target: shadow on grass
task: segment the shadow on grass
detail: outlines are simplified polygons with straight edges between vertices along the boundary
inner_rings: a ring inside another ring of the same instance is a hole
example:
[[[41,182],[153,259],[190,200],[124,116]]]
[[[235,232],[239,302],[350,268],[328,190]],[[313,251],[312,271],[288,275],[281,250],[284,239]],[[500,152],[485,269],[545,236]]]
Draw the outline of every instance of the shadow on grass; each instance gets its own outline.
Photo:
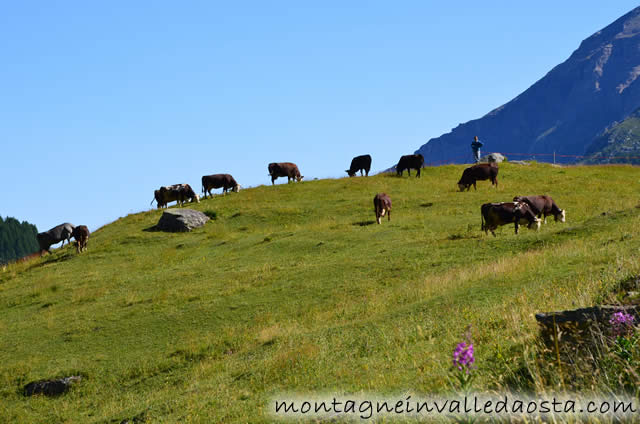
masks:
[[[426,208],[433,206],[433,203],[429,202],[425,203],[423,203],[419,206]]]
[[[375,224],[375,221],[373,220],[367,220],[365,221],[360,221],[352,223],[353,226],[366,226],[370,225]]]
[[[76,254],[74,250],[69,250],[61,253],[57,252],[44,256],[45,260],[42,261],[39,265],[44,265],[50,263],[59,262],[63,262],[72,259]]]

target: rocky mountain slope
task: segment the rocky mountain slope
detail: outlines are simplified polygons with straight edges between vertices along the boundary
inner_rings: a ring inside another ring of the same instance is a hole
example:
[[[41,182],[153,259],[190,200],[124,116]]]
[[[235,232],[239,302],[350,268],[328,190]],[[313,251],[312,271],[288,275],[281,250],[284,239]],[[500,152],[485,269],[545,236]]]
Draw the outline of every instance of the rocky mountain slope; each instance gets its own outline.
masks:
[[[549,73],[511,101],[480,118],[460,125],[448,133],[430,140],[415,152],[423,154],[427,163],[448,162],[468,162],[470,158],[470,144],[475,134],[488,143],[489,150],[507,153],[542,154],[552,155],[555,150],[559,161],[574,161],[580,158],[559,156],[562,155],[594,155],[601,145],[604,132],[625,119],[640,107],[640,84],[636,81],[640,73],[640,6],[583,41],[577,50],[563,63],[552,69]],[[515,159],[522,157],[510,156]]]

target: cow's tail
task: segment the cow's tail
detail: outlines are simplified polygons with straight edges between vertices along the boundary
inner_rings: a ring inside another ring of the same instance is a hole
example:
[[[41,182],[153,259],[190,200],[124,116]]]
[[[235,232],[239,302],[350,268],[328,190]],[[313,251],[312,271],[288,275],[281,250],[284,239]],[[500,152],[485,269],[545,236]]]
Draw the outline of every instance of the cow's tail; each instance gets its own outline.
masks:
[[[150,204],[151,206],[155,200],[156,201],[155,195]]]
[[[485,231],[485,221],[483,212],[481,209],[481,231]]]

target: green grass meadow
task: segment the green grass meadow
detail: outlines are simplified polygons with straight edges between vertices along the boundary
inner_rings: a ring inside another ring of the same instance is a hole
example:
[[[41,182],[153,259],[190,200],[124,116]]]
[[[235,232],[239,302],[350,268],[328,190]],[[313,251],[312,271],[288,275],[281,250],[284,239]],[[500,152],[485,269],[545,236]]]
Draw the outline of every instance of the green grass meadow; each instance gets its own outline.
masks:
[[[450,390],[451,352],[471,324],[477,363],[476,391],[500,390],[510,386],[509,374],[519,359],[514,356],[537,338],[535,313],[590,306],[621,280],[640,271],[640,170],[630,166],[557,167],[534,163],[529,166],[501,163],[498,189],[479,181],[477,191],[458,193],[456,184],[465,166],[445,166],[423,169],[421,178],[391,175],[319,180],[252,188],[187,205],[216,217],[203,227],[190,233],[150,232],[163,211],[154,210],[128,215],[92,233],[87,252],[77,255],[72,245],[30,262],[13,264],[0,271],[0,422],[33,423],[119,423],[126,419],[157,423],[271,422],[268,401],[280,393],[318,394],[325,393],[444,393]],[[513,224],[499,228],[496,237],[481,232],[480,204],[511,200],[515,195],[550,194],[567,213],[567,223],[556,223],[551,216],[538,232],[524,228],[515,236]],[[56,398],[22,396],[22,387],[32,380],[80,374],[84,379],[69,392]],[[376,225],[372,201],[377,192],[387,192],[393,201],[391,220]]]

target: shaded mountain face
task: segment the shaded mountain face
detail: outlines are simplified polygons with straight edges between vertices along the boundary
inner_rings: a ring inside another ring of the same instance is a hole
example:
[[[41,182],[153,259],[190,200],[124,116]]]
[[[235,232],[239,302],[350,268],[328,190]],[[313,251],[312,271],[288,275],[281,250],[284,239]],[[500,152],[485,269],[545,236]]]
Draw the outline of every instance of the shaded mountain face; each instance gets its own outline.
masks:
[[[557,66],[523,93],[504,105],[492,111],[483,117],[460,125],[448,133],[430,140],[415,152],[424,155],[426,164],[443,161],[455,163],[469,162],[471,155],[470,144],[476,134],[484,142],[486,151],[501,152],[513,159],[522,158],[508,153],[541,154],[582,155],[595,152],[593,144],[615,122],[621,122],[640,106],[640,82],[636,81],[640,75],[640,6],[582,42],[578,49],[563,63]]]

